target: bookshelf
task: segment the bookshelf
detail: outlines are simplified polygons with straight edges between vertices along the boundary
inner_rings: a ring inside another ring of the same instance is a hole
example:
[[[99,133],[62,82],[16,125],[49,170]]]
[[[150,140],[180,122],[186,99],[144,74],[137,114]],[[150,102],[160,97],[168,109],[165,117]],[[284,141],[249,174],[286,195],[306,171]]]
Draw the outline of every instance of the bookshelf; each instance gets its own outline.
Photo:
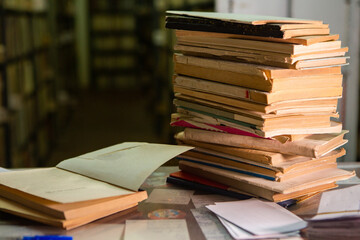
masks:
[[[92,0],[89,4],[89,22],[90,50],[91,60],[90,64],[92,77],[91,82],[91,86],[96,89],[127,89],[137,87],[137,78],[138,74],[136,64],[138,60],[137,58],[138,50],[136,32],[136,1],[111,1],[113,0],[100,1]]]
[[[1,139],[0,150],[0,166],[9,167],[31,167],[44,165],[55,142],[58,107],[58,85],[64,79],[58,79],[61,65],[54,61],[56,51],[62,51],[54,40],[56,37],[51,30],[52,25],[63,23],[62,18],[52,23],[51,7],[54,2],[44,0],[28,1],[9,1],[3,1],[0,6],[1,18],[1,47],[4,51],[0,58],[2,95],[1,104],[4,116],[1,120],[0,135]]]

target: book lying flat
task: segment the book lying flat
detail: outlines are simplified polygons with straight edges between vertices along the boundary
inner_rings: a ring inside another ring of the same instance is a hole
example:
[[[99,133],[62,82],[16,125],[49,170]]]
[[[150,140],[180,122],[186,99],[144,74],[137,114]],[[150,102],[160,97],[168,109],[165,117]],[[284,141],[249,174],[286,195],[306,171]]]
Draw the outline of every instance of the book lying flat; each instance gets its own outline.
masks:
[[[339,133],[325,134],[312,134],[298,141],[282,143],[276,140],[252,137],[247,136],[224,133],[189,128],[185,128],[183,138],[187,140],[191,140],[209,143],[242,148],[253,148],[255,149],[281,153],[285,154],[296,155],[318,158],[347,143],[347,140],[344,139],[344,134],[348,132],[343,130]]]
[[[301,70],[280,68],[256,64],[245,63],[215,59],[205,58],[175,54],[174,57],[174,69],[175,73],[182,75],[224,83],[268,92],[281,90],[285,90],[299,88],[315,88],[320,87],[325,83],[328,75],[341,74],[341,66],[313,68]]]
[[[213,163],[216,168],[217,163],[221,167],[234,167],[246,174],[256,173],[260,175],[268,176],[270,180],[283,181],[290,178],[298,176],[302,174],[320,170],[321,169],[336,167],[336,159],[345,155],[345,150],[343,149],[335,150],[318,159],[295,157],[293,159],[289,158],[288,162],[284,164],[271,165],[262,163],[258,161],[226,154],[209,149],[197,148],[177,156],[178,159],[193,161],[199,163],[204,162],[204,163],[208,162]]]
[[[179,185],[193,188],[211,192],[218,194],[224,195],[240,199],[247,199],[253,197],[258,197],[248,193],[242,192],[238,189],[234,189],[226,185],[218,183],[202,177],[182,171],[171,173],[169,177],[167,178],[167,182]],[[285,208],[289,207],[298,201],[294,199],[290,199],[284,201],[278,202],[279,205]]]
[[[241,122],[233,121],[223,118],[219,119],[213,116],[209,116],[201,114],[190,115],[186,114],[172,113],[170,126],[175,126],[206,130],[210,131],[255,137],[269,138],[276,139],[277,136],[281,136],[295,134],[313,134],[336,133],[342,132],[342,124],[334,121],[330,121],[329,117],[323,119],[321,115],[316,121],[304,123],[287,127],[276,127],[268,128],[251,125]]]
[[[349,48],[343,48],[320,51],[295,55],[269,52],[260,50],[246,49],[223,46],[196,44],[190,45],[178,44],[173,47],[176,52],[180,52],[185,55],[214,58],[249,63],[261,64],[270,66],[294,69],[303,69],[319,67],[327,67],[341,65],[346,65],[348,57],[344,57]]]
[[[335,182],[342,179],[347,179],[354,176],[356,173],[334,168],[327,169],[320,171],[304,175],[300,177],[294,178],[284,182],[276,182],[260,178],[213,167],[186,161],[180,161],[179,164],[180,169],[186,172],[217,182],[228,185],[241,191],[248,192],[255,195],[275,202],[282,201],[289,199],[292,199],[333,188],[337,186]]]
[[[341,48],[341,41],[339,40],[336,41],[322,42],[310,45],[302,45],[289,43],[285,43],[267,42],[251,40],[243,39],[221,38],[217,38],[200,36],[177,36],[177,43],[182,45],[199,46],[206,46],[231,47],[237,49],[245,49],[286,54],[295,55],[302,54],[306,54],[322,51],[327,51]]]
[[[289,38],[288,39],[268,37],[254,36],[248,35],[234,34],[224,33],[210,32],[194,31],[180,30],[176,30],[176,36],[201,36],[210,37],[227,38],[231,38],[248,39],[262,41],[277,42],[288,43],[292,43],[304,45],[310,45],[316,43],[330,41],[334,41],[339,39],[339,34],[325,35],[302,36],[301,36]]]
[[[278,123],[282,124],[283,123],[291,118],[294,120],[296,117],[303,118],[304,116],[325,115],[339,115],[336,111],[338,99],[331,99],[324,101],[318,101],[316,105],[312,107],[306,108],[300,108],[296,111],[288,109],[277,110],[276,113],[264,113],[257,111],[234,107],[235,106],[226,105],[204,99],[195,98],[190,96],[183,95],[178,93],[179,94],[175,94],[175,98],[172,102],[178,107],[182,107],[186,109],[192,109],[204,112],[206,112],[249,123],[257,125],[261,125],[266,122],[272,123],[274,124]]]
[[[181,153],[190,149],[189,147],[181,148],[170,145],[129,142],[109,147],[60,162],[56,167],[4,172],[0,173],[0,196],[9,200],[47,215],[52,218],[67,220],[78,219],[76,226],[87,223],[88,219],[82,223],[79,219],[86,219],[90,216],[98,216],[102,217],[133,206],[148,197],[145,191],[138,191],[139,187],[150,174],[162,164]],[[73,226],[64,224],[65,228]]]
[[[318,158],[314,158],[302,156],[284,154],[266,151],[247,148],[232,147],[223,145],[213,144],[190,140],[185,140],[181,132],[175,135],[178,144],[186,145],[195,147],[194,151],[200,152],[206,154],[220,156],[224,158],[233,159],[237,161],[249,163],[260,166],[268,168],[276,169],[281,172],[285,173],[289,171],[318,164],[320,162],[329,160],[330,158],[335,159],[345,155],[345,151],[344,148],[337,149],[330,152]]]
[[[237,99],[229,97],[214,94],[206,92],[199,92],[175,86],[173,87],[176,98],[181,98],[181,95],[185,95],[193,98],[215,102],[221,104],[244,109],[266,113],[275,113],[280,111],[285,110],[292,113],[300,113],[302,109],[313,109],[312,112],[316,112],[316,108],[320,106],[324,106],[328,107],[331,106],[335,99],[341,98],[339,96],[335,97],[317,98],[304,99],[290,100],[272,103],[273,104],[267,104],[259,103],[248,101],[244,99]],[[180,96],[176,94],[179,92]]]
[[[194,112],[197,112],[214,116],[218,116],[224,118],[238,121],[246,123],[257,126],[266,127],[274,127],[283,128],[295,126],[305,121],[309,121],[311,122],[320,116],[326,116],[335,118],[339,117],[338,113],[332,112],[318,112],[303,114],[294,114],[283,116],[278,116],[271,114],[263,114],[258,112],[250,111],[243,110],[235,108],[231,108],[222,110],[220,107],[214,106],[215,107],[209,106],[208,102],[204,102],[204,104],[200,104],[193,102],[181,100],[175,98],[173,102],[177,109],[182,109]]]
[[[212,155],[196,152],[191,152],[191,153],[180,155],[177,158],[180,160],[187,161],[214,167],[231,171],[236,172],[242,173],[247,175],[254,176],[277,182],[281,182],[313,172],[325,169],[336,168],[337,166],[336,162],[336,158],[330,158],[326,160],[320,161],[315,165],[307,166],[290,170],[285,173],[276,168],[272,166],[259,166],[259,164],[252,163],[251,161],[239,161],[231,156],[227,158],[223,156],[216,155]]]
[[[167,11],[166,24],[167,28],[187,30],[213,32],[231,33],[236,34],[258,36],[266,37],[283,38],[285,39],[298,36],[315,35],[322,35],[329,34],[328,26],[323,24],[322,21],[311,20],[279,17],[269,16],[250,15],[226,13],[204,12],[171,11],[170,11]],[[300,27],[293,27],[300,23]]]
[[[81,217],[69,219],[57,218],[49,215],[43,212],[35,210],[26,206],[5,198],[0,197],[0,210],[11,214],[42,223],[53,226],[61,228],[68,230],[75,228],[99,219],[116,213],[121,212],[121,215],[125,215],[135,210],[138,203],[135,203],[130,205],[113,207],[113,209],[105,211],[99,211],[95,213],[90,213]]]
[[[203,92],[237,99],[241,99],[264,104],[271,104],[277,102],[293,100],[306,99],[342,97],[342,89],[341,85],[335,86],[328,86],[325,82],[323,86],[319,87],[299,89],[292,89],[270,92],[261,91],[232,85],[185,76],[174,76],[173,81],[174,90],[177,90],[181,92],[181,89],[186,89],[199,92]],[[339,75],[340,85],[342,77]]]

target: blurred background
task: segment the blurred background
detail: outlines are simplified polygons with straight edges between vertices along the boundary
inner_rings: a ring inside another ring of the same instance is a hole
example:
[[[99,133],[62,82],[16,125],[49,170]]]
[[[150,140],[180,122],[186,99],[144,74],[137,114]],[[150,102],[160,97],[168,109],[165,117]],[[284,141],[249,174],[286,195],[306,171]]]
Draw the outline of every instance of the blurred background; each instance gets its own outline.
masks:
[[[166,10],[212,11],[292,17],[322,20],[330,25],[331,33],[339,34],[343,46],[349,46],[350,65],[343,67],[344,81],[343,98],[338,106],[344,128],[351,131],[345,136],[350,142],[346,145],[347,155],[341,161],[356,161],[360,160],[358,123],[359,115],[359,68],[360,0],[152,0],[1,0],[0,5],[0,77],[1,100],[0,119],[0,167],[13,167],[53,166],[62,160],[124,141],[141,141],[163,143],[174,143],[173,135],[176,131],[169,126],[172,109],[172,50],[175,39],[173,31],[164,28]]]

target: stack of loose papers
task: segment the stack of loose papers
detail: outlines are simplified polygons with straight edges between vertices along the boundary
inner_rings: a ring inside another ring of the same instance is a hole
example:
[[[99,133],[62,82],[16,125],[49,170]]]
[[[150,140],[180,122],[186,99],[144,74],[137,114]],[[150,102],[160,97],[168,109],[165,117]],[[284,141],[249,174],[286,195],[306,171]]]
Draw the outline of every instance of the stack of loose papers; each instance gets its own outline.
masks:
[[[338,100],[342,97],[342,79],[341,66],[347,65],[347,47],[342,47],[337,35],[329,35],[329,25],[315,20],[232,14],[169,11],[166,21],[166,26],[176,31],[177,42],[175,46],[173,86],[175,94],[174,103],[177,111],[171,115],[171,125],[185,128],[183,132],[177,133],[176,138],[180,144],[195,146],[195,149],[180,156],[180,166],[181,170],[227,185],[235,189],[276,202],[292,199],[304,200],[326,190],[337,187],[336,181],[350,178],[355,174],[337,168],[336,159],[346,154],[342,147],[348,141],[343,137],[348,131],[342,129],[342,124],[333,120],[338,118],[337,107]]]
[[[307,236],[311,239],[359,239],[360,235],[360,185],[355,185],[355,186],[329,191],[322,194],[316,216],[308,220],[309,226],[306,231]]]
[[[253,199],[239,201],[216,203],[212,205],[205,206],[210,210],[217,215],[217,216],[234,239],[250,239],[273,238],[279,238],[297,235],[300,230],[306,227],[306,222],[289,211],[272,202],[266,202],[254,199]]]

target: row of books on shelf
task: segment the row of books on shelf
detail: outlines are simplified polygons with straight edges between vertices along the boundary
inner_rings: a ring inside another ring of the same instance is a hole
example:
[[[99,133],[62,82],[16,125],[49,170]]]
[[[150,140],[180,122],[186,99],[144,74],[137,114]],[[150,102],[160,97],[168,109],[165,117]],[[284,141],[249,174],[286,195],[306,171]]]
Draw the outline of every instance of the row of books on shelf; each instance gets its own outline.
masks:
[[[239,192],[277,202],[289,200],[301,201],[329,189],[337,187],[336,181],[353,177],[354,173],[337,168],[336,160],[346,154],[342,147],[347,141],[343,136],[349,131],[343,130],[341,123],[333,120],[340,117],[337,111],[338,100],[342,97],[342,78],[341,67],[347,64],[347,47],[342,47],[337,35],[330,34],[329,26],[321,21],[286,18],[277,18],[215,13],[169,11],[166,20],[166,26],[175,30],[177,41],[175,45],[173,87],[175,93],[174,104],[177,111],[171,115],[171,126],[185,127],[184,131],[177,134],[176,139],[179,144],[194,146],[193,150],[184,153],[179,157],[181,173],[172,177],[194,183],[194,176],[225,185],[230,191]]]
[[[41,12],[46,10],[48,2],[47,0],[3,0],[2,3],[4,8],[7,9],[24,11],[28,11]]]
[[[5,28],[6,54],[7,58],[11,58],[29,53],[34,50],[49,46],[50,41],[50,37],[48,27],[47,19],[42,17],[34,16],[35,17],[23,16],[5,16]]]
[[[135,31],[136,24],[136,20],[135,16],[130,14],[128,15],[123,15],[119,13],[118,15],[97,14],[93,14],[92,16],[91,23],[91,29],[94,31]]]

